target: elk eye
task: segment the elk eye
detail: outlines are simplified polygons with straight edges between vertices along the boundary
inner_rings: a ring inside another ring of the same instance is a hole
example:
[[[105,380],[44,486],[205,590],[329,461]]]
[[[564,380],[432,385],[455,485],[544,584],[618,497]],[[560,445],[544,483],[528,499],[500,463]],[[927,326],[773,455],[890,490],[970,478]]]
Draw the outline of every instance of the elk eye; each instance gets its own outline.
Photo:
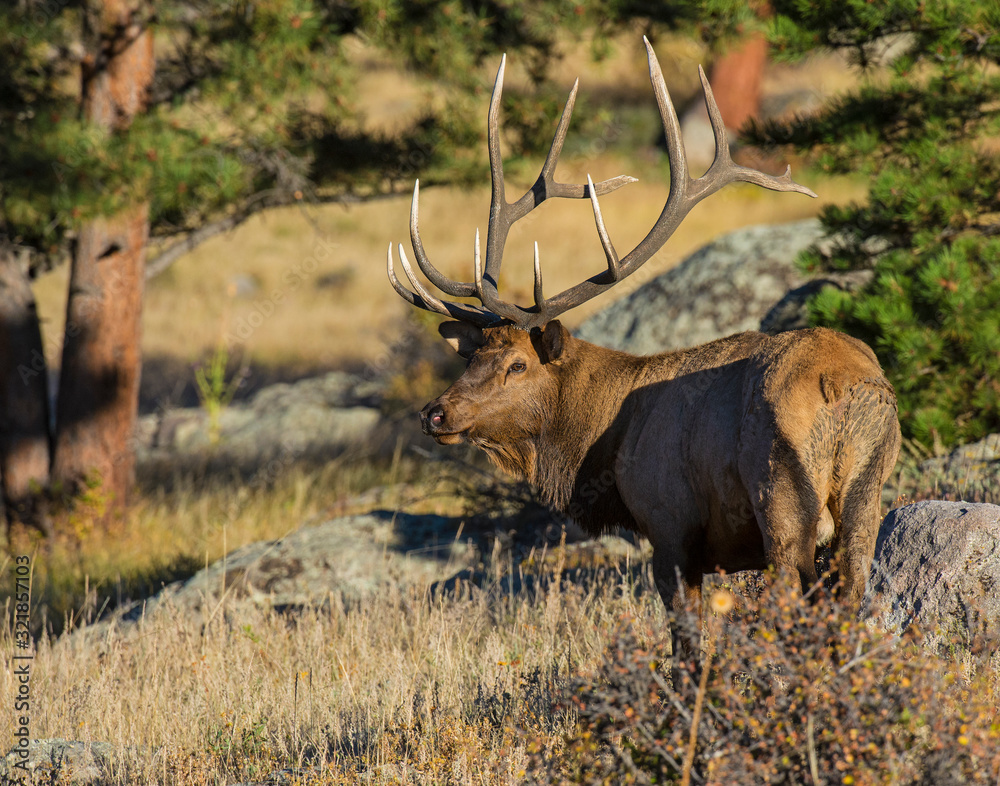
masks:
[[[509,373],[521,373],[525,371],[526,367],[525,363],[517,361],[511,364],[508,370]]]

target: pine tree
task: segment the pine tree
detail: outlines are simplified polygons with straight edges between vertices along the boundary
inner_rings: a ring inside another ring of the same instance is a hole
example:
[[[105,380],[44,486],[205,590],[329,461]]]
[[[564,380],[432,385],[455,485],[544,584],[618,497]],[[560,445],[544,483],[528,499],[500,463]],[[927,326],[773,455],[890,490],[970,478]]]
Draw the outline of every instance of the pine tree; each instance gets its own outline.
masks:
[[[829,231],[846,238],[831,255],[809,254],[804,264],[814,269],[872,269],[872,282],[853,294],[827,288],[810,305],[814,323],[841,328],[873,346],[897,391],[903,434],[929,446],[976,439],[1000,428],[1000,160],[1000,4],[934,0],[842,0],[805,3],[786,1],[772,3],[775,14],[766,27],[774,55],[795,59],[817,48],[847,50],[856,66],[870,73],[873,65],[885,66],[887,77],[868,79],[856,90],[833,101],[817,114],[787,122],[751,126],[747,137],[758,145],[794,145],[831,173],[861,173],[869,182],[867,201],[826,210],[822,220]]]

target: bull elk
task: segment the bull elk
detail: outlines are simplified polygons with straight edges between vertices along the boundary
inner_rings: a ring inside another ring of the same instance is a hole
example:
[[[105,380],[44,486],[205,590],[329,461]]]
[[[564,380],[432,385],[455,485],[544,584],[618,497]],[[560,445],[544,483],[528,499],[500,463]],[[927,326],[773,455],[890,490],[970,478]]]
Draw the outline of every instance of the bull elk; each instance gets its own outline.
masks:
[[[731,182],[746,181],[773,190],[816,195],[784,174],[772,177],[732,162],[723,123],[704,72],[699,70],[717,147],[714,163],[700,179],[689,176],[678,120],[653,49],[646,40],[650,77],[665,132],[671,175],[669,194],[656,224],[634,249],[620,258],[605,228],[597,198],[634,180],[625,176],[587,185],[559,183],[554,177],[577,91],[574,84],[537,182],[515,202],[506,201],[497,122],[505,67],[502,60],[489,107],[488,142],[492,176],[492,198],[484,266],[476,234],[473,282],[451,281],[429,262],[418,231],[419,181],[411,202],[410,236],[417,263],[429,281],[451,298],[478,298],[480,305],[438,298],[420,281],[400,244],[399,257],[412,291],[398,280],[390,244],[387,262],[390,284],[411,305],[454,318],[438,327],[444,339],[468,361],[466,373],[420,413],[423,430],[441,444],[468,442],[481,448],[501,469],[528,479],[548,502],[594,534],[621,526],[651,541],[653,576],[667,609],[699,608],[704,573],[773,567],[797,575],[805,588],[817,581],[816,549],[831,541],[838,554],[843,597],[849,604],[859,604],[870,568],[880,517],[880,492],[899,454],[900,434],[894,392],[868,345],[841,333],[818,327],[771,336],[747,331],[689,349],[642,357],[596,346],[573,337],[556,317],[606,290],[633,273],[661,248],[694,205]],[[512,226],[548,198],[590,198],[607,269],[555,296],[544,297],[537,245],[534,257],[534,306],[522,307],[499,299],[498,284],[503,247]]]

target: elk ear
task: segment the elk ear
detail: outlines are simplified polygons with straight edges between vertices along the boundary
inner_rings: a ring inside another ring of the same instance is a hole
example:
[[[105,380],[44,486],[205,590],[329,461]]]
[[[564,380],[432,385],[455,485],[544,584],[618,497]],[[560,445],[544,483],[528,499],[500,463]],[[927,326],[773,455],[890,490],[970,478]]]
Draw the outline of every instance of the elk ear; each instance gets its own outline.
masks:
[[[439,333],[454,350],[461,356],[468,359],[485,343],[485,336],[480,328],[469,323],[457,321],[448,321],[440,324],[438,328]]]
[[[558,320],[552,320],[545,327],[542,333],[541,342],[546,362],[552,362],[558,360],[562,355],[566,343],[567,331]]]

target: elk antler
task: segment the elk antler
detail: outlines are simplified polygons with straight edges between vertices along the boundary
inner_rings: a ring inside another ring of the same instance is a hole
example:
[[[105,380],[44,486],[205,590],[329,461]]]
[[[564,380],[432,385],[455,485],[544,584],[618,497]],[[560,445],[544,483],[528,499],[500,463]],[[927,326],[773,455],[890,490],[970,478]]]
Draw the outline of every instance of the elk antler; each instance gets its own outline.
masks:
[[[398,248],[403,269],[415,292],[402,285],[394,272],[391,243],[387,255],[388,276],[395,290],[412,305],[484,327],[508,322],[525,329],[542,326],[559,315],[610,289],[619,281],[632,274],[664,245],[693,207],[703,199],[732,182],[745,181],[776,191],[793,191],[816,197],[811,190],[791,180],[790,167],[780,176],[771,176],[736,164],[731,160],[725,127],[703,69],[699,73],[716,143],[715,159],[706,173],[697,179],[690,178],[678,119],[652,46],[644,36],[648,56],[650,77],[665,132],[671,175],[670,190],[661,214],[645,238],[624,257],[619,258],[605,227],[597,197],[636,180],[624,175],[594,184],[588,175],[587,186],[555,182],[554,172],[566,135],[578,88],[578,79],[569,95],[547,157],[535,184],[515,203],[506,202],[499,142],[498,120],[505,65],[504,55],[497,75],[488,115],[488,141],[492,180],[492,197],[486,244],[485,270],[481,262],[478,230],[475,245],[475,280],[468,283],[449,280],[428,261],[418,230],[419,180],[414,188],[410,218],[411,243],[420,269],[437,288],[453,297],[477,297],[483,306],[441,300],[429,292],[418,280],[400,243]],[[498,283],[503,251],[511,226],[547,199],[554,198],[590,198],[599,236],[607,261],[607,269],[547,300],[543,295],[537,242],[534,257],[534,306],[526,309],[499,299]]]

